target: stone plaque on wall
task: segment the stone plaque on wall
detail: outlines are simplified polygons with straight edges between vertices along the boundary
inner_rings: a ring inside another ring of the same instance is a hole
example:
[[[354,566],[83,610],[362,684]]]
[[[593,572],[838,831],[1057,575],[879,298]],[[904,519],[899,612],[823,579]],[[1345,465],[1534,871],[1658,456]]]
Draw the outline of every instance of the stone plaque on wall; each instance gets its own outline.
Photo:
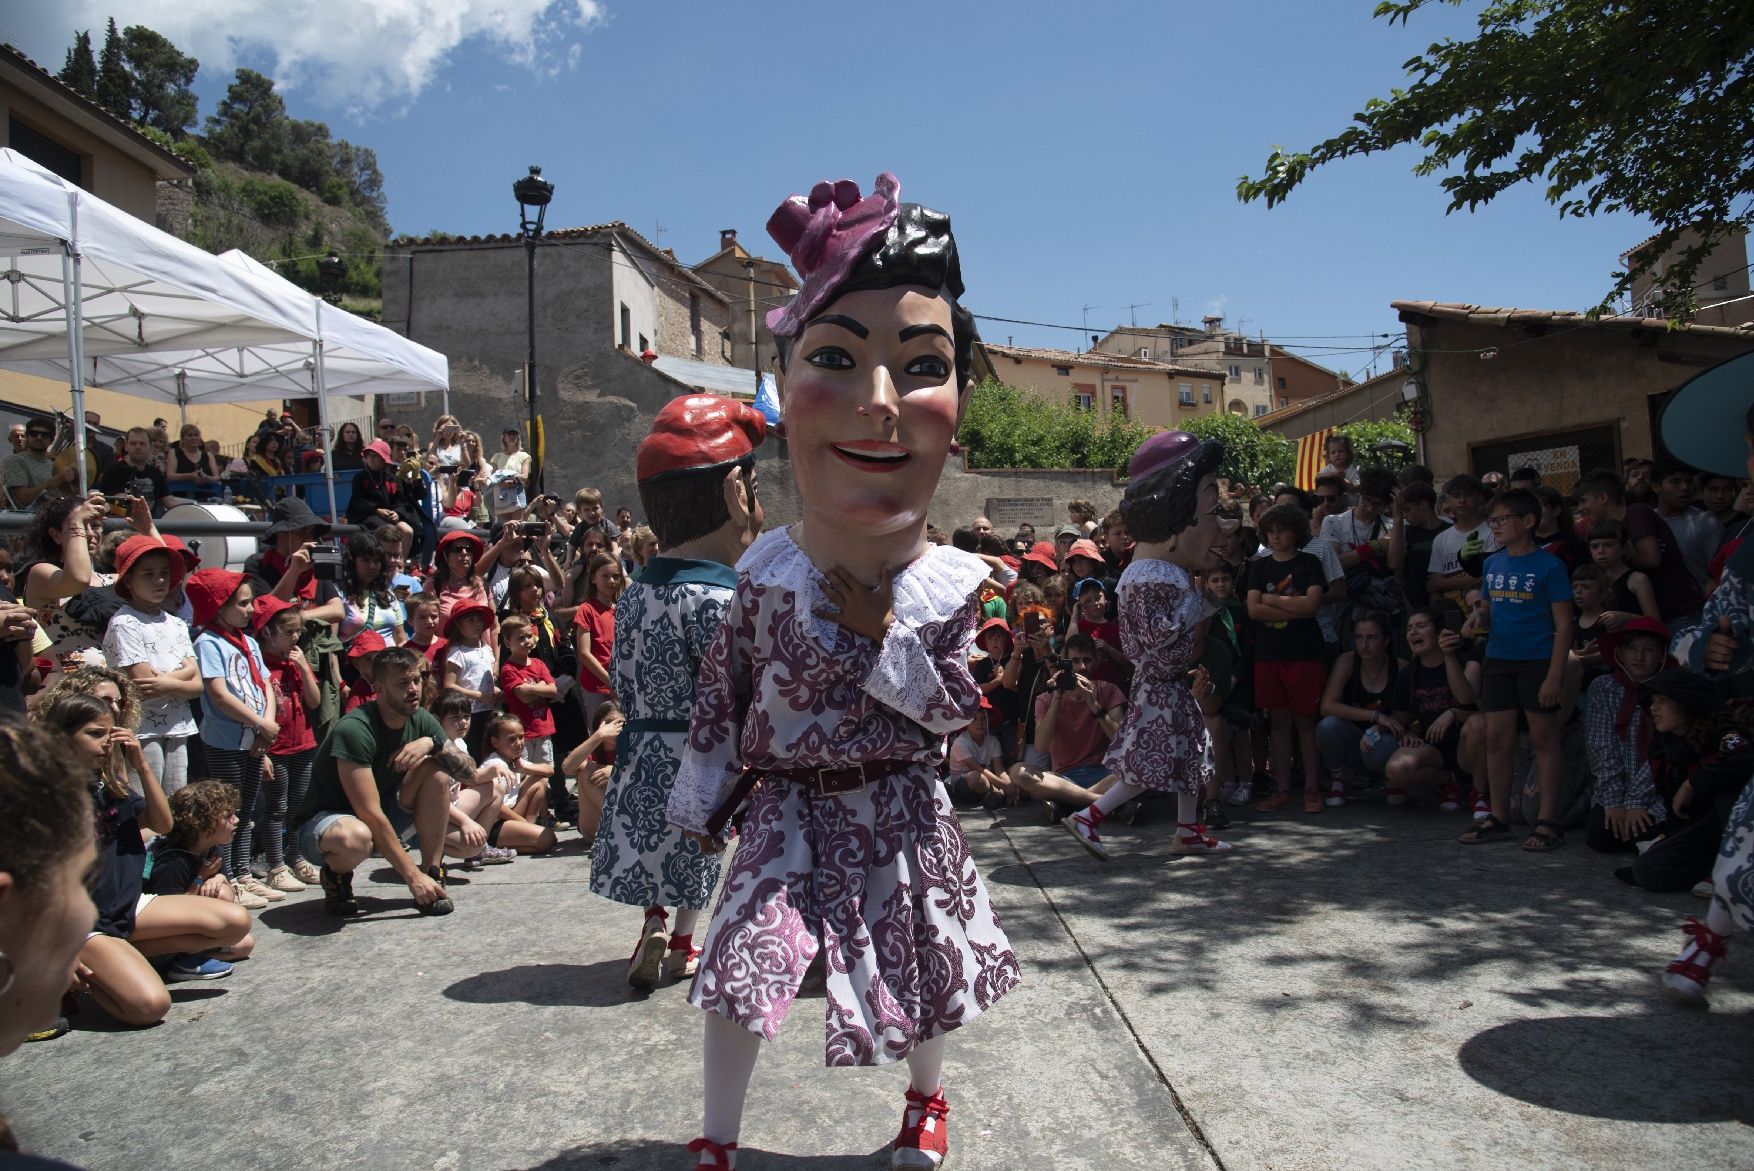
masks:
[[[1012,535],[1020,524],[1028,523],[1035,526],[1039,534],[1045,526],[1055,524],[1056,514],[1055,501],[1051,498],[1029,497],[987,498],[985,514],[992,524],[995,534],[1007,538]]]

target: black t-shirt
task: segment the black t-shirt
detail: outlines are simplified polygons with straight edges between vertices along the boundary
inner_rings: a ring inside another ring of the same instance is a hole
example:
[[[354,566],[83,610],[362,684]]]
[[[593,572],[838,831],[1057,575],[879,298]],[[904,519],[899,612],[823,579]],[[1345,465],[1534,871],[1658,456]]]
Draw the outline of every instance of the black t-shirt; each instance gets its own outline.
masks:
[[[198,881],[203,859],[189,851],[180,848],[161,846],[153,851],[153,863],[151,872],[146,881],[147,892],[155,894],[184,894]]]
[[[1443,532],[1447,524],[1428,528],[1409,524],[1404,526],[1404,546],[1405,550],[1402,573],[1403,588],[1411,608],[1417,609],[1429,605],[1428,579],[1432,546],[1436,536]]]
[[[123,461],[112,464],[103,471],[99,478],[98,487],[106,496],[123,494],[144,497],[153,507],[167,494],[166,481],[163,472],[151,463],[140,469]]]
[[[1018,693],[1001,685],[984,694],[994,710],[990,723],[994,726],[1010,725],[1015,723],[1019,708]],[[1003,673],[1005,663],[988,657],[973,661],[970,665],[971,674],[976,684],[983,685]]]
[[[1434,667],[1425,666],[1421,661],[1415,659],[1397,675],[1393,690],[1392,706],[1394,711],[1411,713],[1414,724],[1421,730],[1429,728],[1432,722],[1445,711],[1459,706],[1449,686],[1446,665],[1441,662]]]
[[[1555,533],[1545,538],[1535,537],[1534,541],[1537,547],[1557,557],[1564,565],[1568,576],[1578,565],[1591,562],[1591,556],[1587,543],[1577,536],[1574,528],[1561,526]]]
[[[98,913],[95,930],[125,940],[133,933],[137,902],[143,890],[145,847],[138,821],[145,799],[132,793],[123,797],[113,797],[101,782],[94,786],[93,799],[97,860],[90,886],[90,893]]]
[[[1280,561],[1270,554],[1250,561],[1245,572],[1244,597],[1255,590],[1267,595],[1302,598],[1313,588],[1325,590],[1328,582],[1321,560],[1309,553],[1299,552],[1288,561]],[[1254,620],[1256,662],[1320,661],[1325,658],[1325,643],[1318,620],[1313,617],[1275,621]]]

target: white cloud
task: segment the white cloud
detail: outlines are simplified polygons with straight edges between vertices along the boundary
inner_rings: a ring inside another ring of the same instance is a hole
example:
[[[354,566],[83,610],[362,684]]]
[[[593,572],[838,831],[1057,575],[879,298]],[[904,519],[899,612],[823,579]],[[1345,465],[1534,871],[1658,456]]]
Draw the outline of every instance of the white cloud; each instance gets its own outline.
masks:
[[[119,25],[142,24],[157,30],[200,61],[204,75],[228,75],[241,64],[261,68],[283,88],[318,103],[363,112],[398,108],[418,97],[435,79],[454,52],[466,43],[480,42],[507,61],[550,77],[577,67],[582,51],[576,35],[606,19],[603,0],[74,0],[57,14],[61,40],[70,44],[72,29],[90,27],[98,40],[107,17],[113,14]],[[59,68],[59,55],[47,67]]]

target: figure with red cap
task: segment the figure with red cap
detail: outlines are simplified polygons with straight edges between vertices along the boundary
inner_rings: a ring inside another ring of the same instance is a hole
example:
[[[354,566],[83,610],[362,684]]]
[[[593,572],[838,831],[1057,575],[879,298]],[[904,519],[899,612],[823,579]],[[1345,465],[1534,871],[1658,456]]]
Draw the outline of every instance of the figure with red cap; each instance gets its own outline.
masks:
[[[107,663],[132,678],[141,698],[141,719],[136,735],[147,760],[168,798],[188,782],[188,741],[197,731],[189,702],[201,694],[202,682],[187,624],[166,608],[184,577],[186,561],[161,539],[135,534],[116,549],[114,562],[117,579],[113,588],[123,604],[110,619],[102,644]]]
[[[706,1012],[704,1133],[690,1145],[701,1167],[734,1167],[745,1094],[762,1039],[775,1038],[812,963],[821,957],[827,996],[826,1059],[836,1067],[908,1062],[908,1086],[892,1166],[935,1168],[946,1154],[948,1103],[940,1080],[948,1034],[974,1020],[1016,986],[1020,974],[939,777],[947,738],[974,720],[981,696],[967,665],[988,568],[977,556],[928,542],[926,514],[968,403],[975,337],[947,215],[898,200],[898,180],[885,172],[867,197],[848,179],[787,199],[768,228],[804,278],[798,296],[768,317],[779,351],[782,418],[802,515],[798,524],[761,536],[740,559],[735,595],[702,664],[686,747],[668,807],[670,819],[715,851],[724,847],[739,808],[742,826],[689,1000]]]
[[[1093,856],[1109,858],[1098,829],[1110,811],[1148,791],[1174,793],[1178,804],[1178,830],[1171,849],[1188,855],[1228,852],[1230,845],[1211,837],[1199,819],[1200,799],[1213,774],[1212,744],[1199,702],[1211,683],[1196,666],[1204,647],[1206,624],[1216,608],[1193,583],[1192,574],[1216,564],[1215,546],[1221,537],[1216,472],[1224,454],[1222,444],[1181,432],[1161,432],[1142,443],[1129,464],[1129,484],[1119,507],[1135,544],[1134,556],[1117,585],[1117,611],[1122,649],[1134,668],[1127,707],[1104,759],[1115,781],[1093,804],[1061,822]]]
[[[732,567],[760,531],[763,515],[756,494],[755,452],[765,437],[765,419],[750,406],[714,395],[696,394],[674,399],[659,412],[637,452],[636,471],[644,512],[659,543],[659,552],[616,602],[611,677],[624,722],[593,848],[591,885],[597,895],[645,910],[626,978],[635,988],[652,989],[664,973],[677,980],[692,976],[699,961],[694,932],[718,882],[720,859],[668,822],[665,813],[695,698],[696,675],[706,650],[716,636],[737,580]]]
[[[285,786],[287,808],[295,811],[302,805],[308,789],[317,746],[313,720],[321,702],[321,689],[315,670],[298,643],[305,623],[299,605],[269,593],[257,593],[252,602],[251,629],[267,665],[279,733],[268,749],[268,759],[276,774],[277,782]],[[294,893],[293,881],[301,888],[318,885],[320,878],[316,865],[302,855],[297,835],[289,825],[283,839],[285,872],[270,872],[267,884],[287,893]]]

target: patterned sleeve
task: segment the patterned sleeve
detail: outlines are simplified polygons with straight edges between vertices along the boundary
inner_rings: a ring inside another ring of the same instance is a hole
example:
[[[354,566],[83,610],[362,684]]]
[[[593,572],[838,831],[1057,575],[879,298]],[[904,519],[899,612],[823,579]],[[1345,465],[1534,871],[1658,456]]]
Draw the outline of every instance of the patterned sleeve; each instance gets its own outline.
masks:
[[[1585,738],[1588,762],[1594,778],[1594,802],[1605,807],[1617,807],[1624,804],[1628,782],[1626,752],[1615,732],[1615,722],[1623,688],[1612,677],[1604,676],[1591,683],[1587,695]]]
[[[980,692],[969,670],[967,659],[979,613],[979,599],[971,596],[947,620],[910,627],[899,619],[892,624],[861,688],[876,700],[937,735],[948,735],[968,725],[979,706]]]
[[[1751,638],[1754,634],[1750,620],[1754,615],[1754,591],[1736,567],[1727,568],[1717,589],[1708,598],[1698,619],[1680,630],[1673,640],[1672,651],[1676,659],[1693,671],[1715,678],[1721,678],[1748,671],[1754,654]],[[1729,618],[1732,631],[1740,644],[1732,656],[1730,667],[1726,672],[1711,672],[1704,665],[1704,655],[1708,637],[1725,617]]]
[[[700,664],[690,728],[667,808],[668,820],[683,829],[705,834],[706,825],[735,788],[741,776],[740,742],[752,687],[752,658],[755,605],[749,580],[743,577]]]

